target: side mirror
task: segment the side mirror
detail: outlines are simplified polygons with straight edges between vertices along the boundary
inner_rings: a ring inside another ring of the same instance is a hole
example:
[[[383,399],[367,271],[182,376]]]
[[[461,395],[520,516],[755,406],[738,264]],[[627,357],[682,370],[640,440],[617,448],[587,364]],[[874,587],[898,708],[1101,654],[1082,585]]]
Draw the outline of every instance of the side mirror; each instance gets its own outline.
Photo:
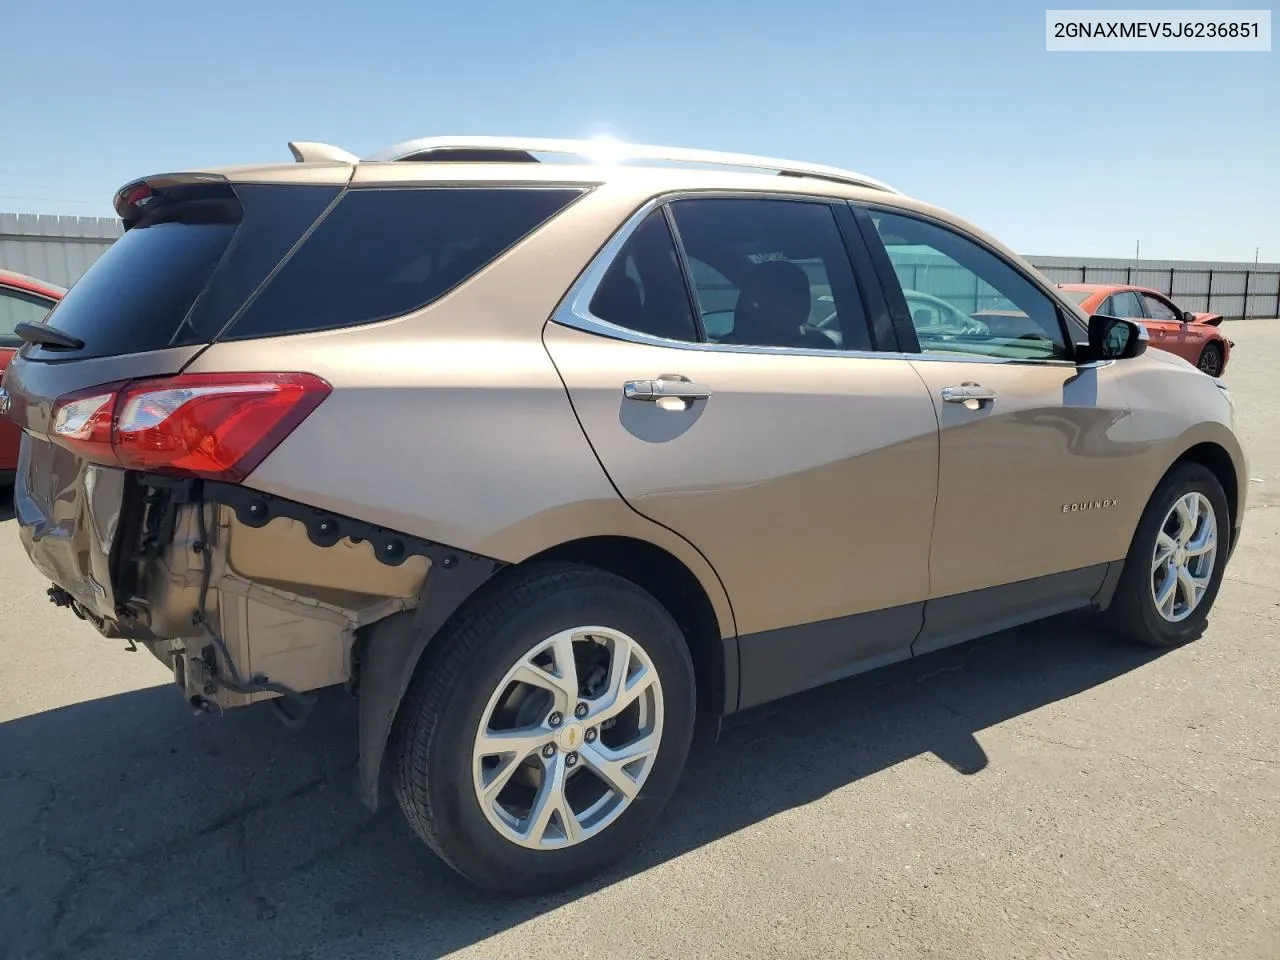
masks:
[[[1185,324],[1196,322],[1196,316],[1192,311],[1184,310],[1181,314],[1181,322]]]
[[[1082,362],[1127,359],[1138,356],[1146,350],[1149,343],[1149,336],[1144,326],[1131,320],[1103,315],[1090,316],[1088,327],[1089,340],[1077,354],[1083,354]]]

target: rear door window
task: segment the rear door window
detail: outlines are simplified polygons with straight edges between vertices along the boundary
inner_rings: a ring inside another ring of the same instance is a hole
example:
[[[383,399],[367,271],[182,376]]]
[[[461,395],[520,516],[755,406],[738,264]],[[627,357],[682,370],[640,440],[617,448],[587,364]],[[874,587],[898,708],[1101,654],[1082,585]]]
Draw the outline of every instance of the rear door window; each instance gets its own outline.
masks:
[[[675,200],[671,205],[676,227],[689,264],[689,275],[708,341],[727,344],[825,350],[870,350],[871,342],[863,305],[847,249],[831,206],[825,202],[752,198],[703,198]]]
[[[1144,319],[1144,314],[1137,294],[1131,291],[1121,291],[1113,294],[1110,299],[1111,311],[1109,315],[1124,318]]]
[[[589,309],[593,315],[614,325],[645,335],[680,341],[696,341],[700,339],[691,308],[677,253],[664,211],[658,209],[649,214],[630,236],[592,296]]]
[[[238,340],[333,329],[370,323],[408,314],[444,296],[569,205],[585,191],[579,188],[491,187],[438,187],[434,188],[369,188],[349,191],[221,339]]]
[[[1176,312],[1162,299],[1149,294],[1143,293],[1142,297],[1147,309],[1148,314],[1152,320],[1163,322],[1177,322],[1181,319]]]

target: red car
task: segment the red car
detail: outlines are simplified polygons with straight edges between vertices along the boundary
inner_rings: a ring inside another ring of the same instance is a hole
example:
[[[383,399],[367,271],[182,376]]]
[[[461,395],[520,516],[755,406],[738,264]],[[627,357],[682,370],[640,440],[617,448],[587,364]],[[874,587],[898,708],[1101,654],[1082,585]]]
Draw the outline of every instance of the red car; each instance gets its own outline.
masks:
[[[1136,320],[1144,324],[1150,336],[1150,345],[1179,355],[1212,376],[1220,376],[1225,370],[1233,343],[1223,336],[1218,328],[1224,318],[1219,314],[1183,311],[1166,296],[1152,289],[1122,284],[1061,283],[1057,285],[1089,315],[1100,314]]]
[[[41,322],[66,292],[64,288],[20,274],[0,269],[0,375],[24,342],[13,332],[19,322]],[[16,470],[21,431],[13,421],[0,416],[0,483],[11,483]]]

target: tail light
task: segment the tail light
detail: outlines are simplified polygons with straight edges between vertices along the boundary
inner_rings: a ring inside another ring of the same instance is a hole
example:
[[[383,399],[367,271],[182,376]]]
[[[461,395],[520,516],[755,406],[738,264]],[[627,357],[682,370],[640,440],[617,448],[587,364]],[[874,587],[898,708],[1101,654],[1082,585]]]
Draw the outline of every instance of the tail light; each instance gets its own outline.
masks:
[[[185,375],[102,386],[60,398],[54,406],[50,438],[88,460],[144,472],[165,473],[237,482],[249,475],[274,448],[314,410],[332,390],[320,377],[304,373],[217,374]]]

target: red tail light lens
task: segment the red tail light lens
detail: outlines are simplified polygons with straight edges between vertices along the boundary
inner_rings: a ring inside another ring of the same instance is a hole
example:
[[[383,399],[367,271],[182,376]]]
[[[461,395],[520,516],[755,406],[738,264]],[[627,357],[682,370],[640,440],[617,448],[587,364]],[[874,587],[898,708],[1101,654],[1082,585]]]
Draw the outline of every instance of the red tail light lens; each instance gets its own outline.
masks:
[[[179,474],[233,482],[243,480],[294,429],[320,404],[332,388],[315,375],[300,373],[269,373],[265,374],[194,374],[128,383],[119,389],[101,388],[62,398],[55,407],[51,438],[85,458],[138,471]]]

